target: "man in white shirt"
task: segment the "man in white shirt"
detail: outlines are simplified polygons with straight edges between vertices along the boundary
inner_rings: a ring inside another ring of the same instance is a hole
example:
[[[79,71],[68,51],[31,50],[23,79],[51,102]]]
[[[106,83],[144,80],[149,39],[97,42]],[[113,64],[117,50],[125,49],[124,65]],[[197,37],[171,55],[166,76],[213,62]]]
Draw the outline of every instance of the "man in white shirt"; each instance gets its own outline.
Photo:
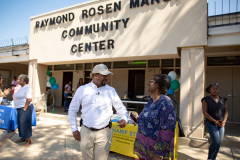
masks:
[[[109,74],[113,75],[104,64],[99,64],[94,67],[92,72],[93,76],[93,80],[92,82],[78,88],[73,98],[69,108],[69,112],[68,117],[71,127],[72,132],[75,139],[80,142],[80,149],[82,153],[83,160],[107,160],[111,145],[112,134],[111,123],[110,119],[113,114],[112,107],[113,105],[120,117],[122,118],[119,122],[118,126],[121,128],[125,127],[127,123],[127,112],[126,108],[121,101],[114,88],[106,85]],[[81,110],[82,114],[81,116],[82,120],[81,132],[78,131],[77,120],[76,122],[77,113],[79,110],[80,105],[83,105]]]

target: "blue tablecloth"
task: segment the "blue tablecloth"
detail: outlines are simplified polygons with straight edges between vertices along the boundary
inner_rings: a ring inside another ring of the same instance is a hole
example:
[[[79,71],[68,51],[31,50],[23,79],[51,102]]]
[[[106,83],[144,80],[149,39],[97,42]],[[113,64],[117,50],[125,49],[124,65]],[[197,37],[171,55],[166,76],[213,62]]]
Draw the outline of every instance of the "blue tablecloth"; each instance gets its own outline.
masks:
[[[17,110],[13,107],[9,105],[0,105],[0,128],[7,129],[7,132],[10,132],[10,130],[16,130],[18,126],[17,121]],[[36,116],[35,107],[33,107],[32,116],[32,126],[36,126]]]

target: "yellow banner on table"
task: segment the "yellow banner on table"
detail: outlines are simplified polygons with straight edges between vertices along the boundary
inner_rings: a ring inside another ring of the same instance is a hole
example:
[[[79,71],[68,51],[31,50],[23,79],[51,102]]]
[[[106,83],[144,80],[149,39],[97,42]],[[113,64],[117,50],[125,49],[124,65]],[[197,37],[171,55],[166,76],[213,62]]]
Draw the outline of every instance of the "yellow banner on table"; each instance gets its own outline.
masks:
[[[175,135],[174,140],[174,147],[173,156],[173,160],[177,160],[178,155],[177,150],[178,150],[179,138],[179,133],[178,124],[178,120],[176,123],[175,133],[174,137]]]
[[[137,158],[139,157],[135,154],[133,154],[133,149],[136,136],[138,130],[138,126],[136,126],[128,124],[124,128],[120,128],[116,125],[118,125],[118,123],[114,122],[112,124],[113,135],[112,139],[112,143],[110,151],[111,151],[127,156]],[[176,124],[175,132],[174,145],[174,156],[173,160],[177,160],[178,155],[177,153],[179,137],[178,125],[178,121]]]
[[[126,127],[122,128],[117,127],[118,123],[114,122],[113,121],[112,126],[113,133],[111,149],[110,150],[117,153],[127,156],[131,157],[138,158],[138,156],[134,154],[133,153],[133,148],[136,136],[138,129],[138,127],[133,125],[127,124]]]

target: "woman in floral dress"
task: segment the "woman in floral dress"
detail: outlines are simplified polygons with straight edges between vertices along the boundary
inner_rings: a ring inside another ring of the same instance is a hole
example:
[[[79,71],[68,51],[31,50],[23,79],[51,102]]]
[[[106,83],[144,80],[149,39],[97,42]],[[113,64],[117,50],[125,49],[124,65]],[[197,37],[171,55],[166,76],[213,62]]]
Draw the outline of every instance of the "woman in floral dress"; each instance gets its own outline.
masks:
[[[153,76],[150,80],[148,84],[148,91],[152,97],[148,103],[139,116],[134,115],[138,120],[138,132],[135,140],[134,147],[134,152],[139,158],[139,160],[156,160],[169,159],[173,150],[174,146],[174,132],[176,124],[176,119],[174,107],[173,103],[169,97],[167,96],[167,92],[170,87],[171,82],[167,75],[159,74]]]

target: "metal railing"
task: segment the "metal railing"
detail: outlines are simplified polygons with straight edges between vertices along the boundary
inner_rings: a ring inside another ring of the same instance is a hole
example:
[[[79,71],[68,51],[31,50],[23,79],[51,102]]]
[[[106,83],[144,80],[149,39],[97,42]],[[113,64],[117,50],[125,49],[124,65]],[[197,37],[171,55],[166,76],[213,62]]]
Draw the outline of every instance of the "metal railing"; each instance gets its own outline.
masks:
[[[25,35],[25,37],[16,38],[14,39],[0,40],[0,53],[12,52],[12,56],[19,56],[19,51],[22,52],[22,51],[26,53],[27,55],[28,53],[29,48],[28,43],[28,39]]]
[[[219,27],[223,26],[236,25],[240,24],[240,15],[239,6],[240,0],[228,0],[228,6],[224,5],[223,0],[222,1],[218,0],[219,4],[221,1],[221,7],[216,7],[217,5],[215,0],[214,3],[214,7],[215,8],[210,8],[208,3],[208,13],[211,9],[212,12],[214,9],[215,14],[210,16],[208,16],[208,28]],[[222,11],[228,9],[228,13],[225,13]],[[219,10],[222,12],[219,14],[217,14],[217,10]],[[233,8],[235,7],[234,5],[236,4],[236,9]],[[236,11],[230,11],[234,9]],[[226,3],[226,0],[225,1]]]
[[[0,41],[0,48],[4,47],[13,46],[19,45],[28,44],[28,39],[26,35],[25,37],[21,37],[13,39],[1,40]]]

